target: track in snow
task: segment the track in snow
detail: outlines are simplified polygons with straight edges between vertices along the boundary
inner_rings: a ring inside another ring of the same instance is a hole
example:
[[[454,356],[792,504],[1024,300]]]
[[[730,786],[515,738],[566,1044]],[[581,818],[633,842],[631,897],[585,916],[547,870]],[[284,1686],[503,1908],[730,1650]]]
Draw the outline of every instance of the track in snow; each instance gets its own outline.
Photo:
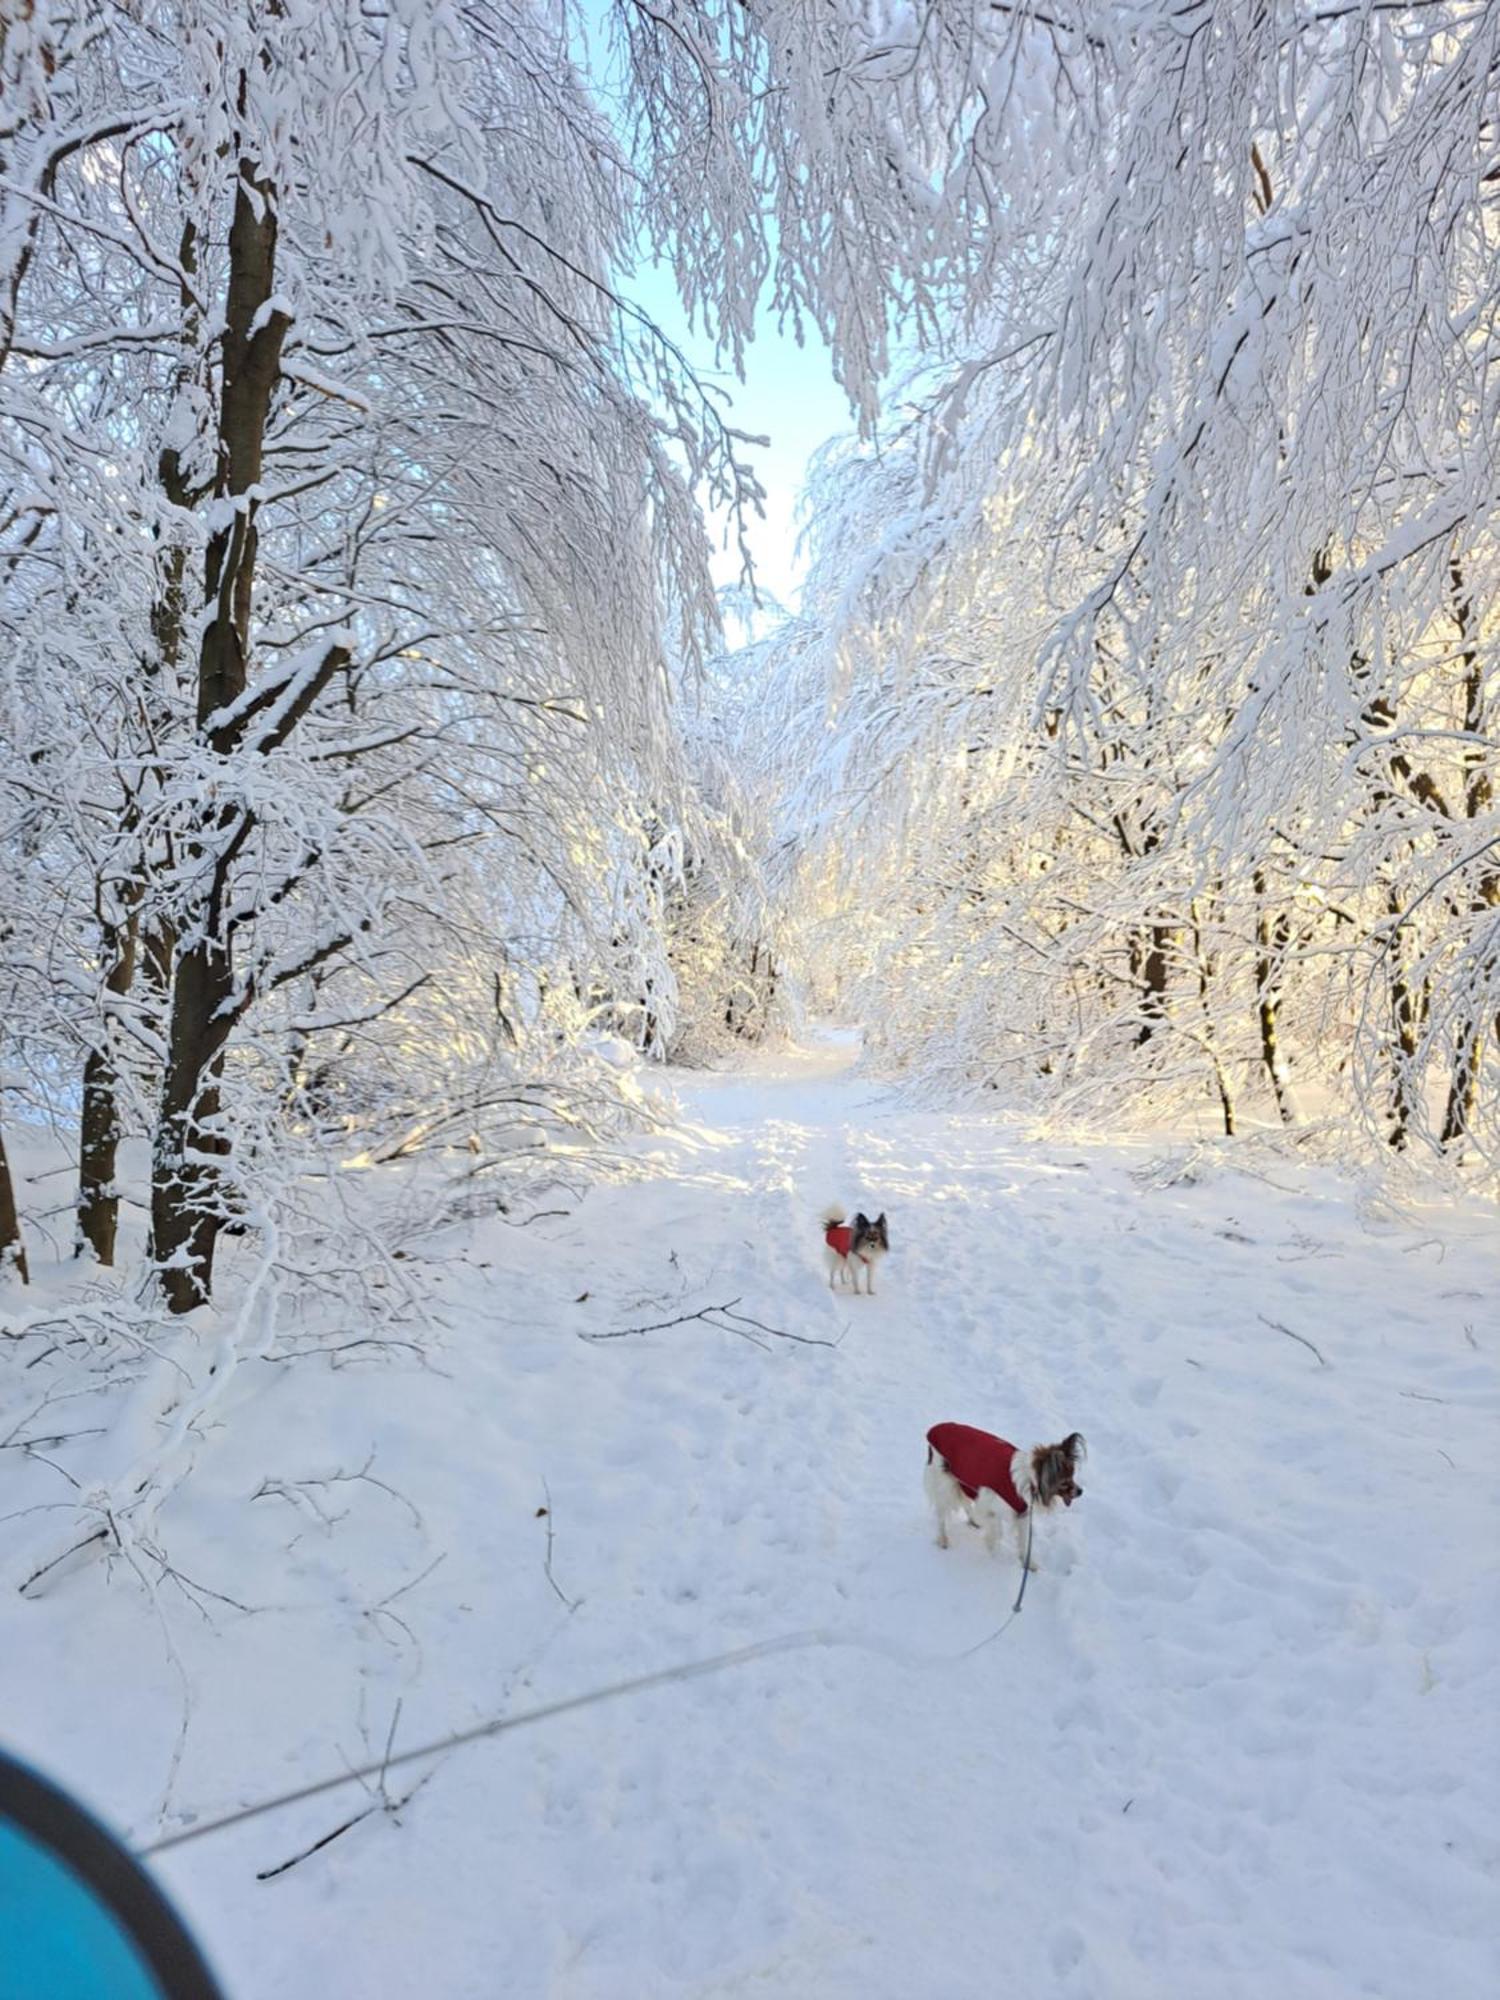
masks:
[[[354,1373],[276,1382],[239,1414],[168,1537],[184,1568],[274,1608],[178,1642],[202,1691],[176,1796],[212,1810],[360,1756],[402,1696],[401,1742],[709,1652],[811,1627],[873,1640],[873,1649],[794,1653],[581,1713],[452,1758],[394,1828],[375,1820],[266,1887],[251,1877],[345,1816],[335,1799],[178,1851],[164,1865],[241,2000],[413,1994],[590,2000],[743,1995],[988,1998],[1001,1982],[1068,2000],[1319,2000],[1488,1990],[1496,1905],[1494,1475],[1496,1249],[1464,1214],[1362,1223],[1347,1185],[1294,1167],[1151,1190],[1131,1174],[1161,1148],[1040,1147],[985,1116],[911,1114],[847,1071],[849,1047],[833,1041],[735,1076],[678,1080],[687,1123],[643,1145],[644,1178],[592,1191],[570,1217],[448,1233],[443,1376]],[[1029,1439],[1086,1432],[1085,1496],[1040,1553],[1021,1619],[973,1658],[956,1657],[1004,1623],[1017,1573],[967,1532],[940,1554],[921,1506],[922,1433],[949,1416]],[[18,1735],[129,1817],[173,1732],[173,1685],[127,1593],[114,1593],[113,1698],[158,1721],[123,1750],[86,1710],[99,1665],[98,1599],[76,1586],[47,1610],[59,1646],[93,1644],[93,1661],[28,1683]],[[254,1478],[360,1457],[374,1440],[380,1474],[417,1505],[422,1533],[374,1493],[335,1531],[307,1535],[237,1504]],[[831,1197],[889,1209],[895,1247],[873,1301],[827,1291],[816,1216]],[[736,1298],[759,1320],[841,1345],[758,1347],[698,1322],[607,1344],[574,1339]],[[445,1563],[399,1602],[410,1642],[367,1606],[440,1550]],[[551,1498],[560,1604],[541,1571],[543,1486]]]

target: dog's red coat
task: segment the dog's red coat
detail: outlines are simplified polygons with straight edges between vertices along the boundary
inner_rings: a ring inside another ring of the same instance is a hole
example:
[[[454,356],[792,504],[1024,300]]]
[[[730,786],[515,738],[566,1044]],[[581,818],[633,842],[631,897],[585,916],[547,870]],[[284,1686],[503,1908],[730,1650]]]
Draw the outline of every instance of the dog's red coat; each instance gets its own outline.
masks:
[[[825,1241],[828,1247],[845,1259],[849,1258],[853,1242],[853,1227],[847,1224],[829,1224],[825,1230]]]
[[[1016,1447],[1001,1438],[964,1424],[945,1422],[933,1426],[926,1435],[929,1445],[939,1456],[968,1499],[975,1499],[980,1486],[994,1491],[1018,1515],[1027,1513],[1027,1504],[1015,1486],[1010,1469]]]

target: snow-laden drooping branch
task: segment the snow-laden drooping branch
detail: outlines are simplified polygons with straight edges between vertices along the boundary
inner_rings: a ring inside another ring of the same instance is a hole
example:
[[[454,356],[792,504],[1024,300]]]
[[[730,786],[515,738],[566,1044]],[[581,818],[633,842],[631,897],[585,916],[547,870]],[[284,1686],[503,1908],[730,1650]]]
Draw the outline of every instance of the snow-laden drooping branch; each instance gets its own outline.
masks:
[[[911,377],[914,411],[873,449],[830,456],[813,485],[818,549],[800,620],[780,634],[766,757],[785,760],[784,818],[806,838],[793,897],[818,984],[860,1014],[886,1059],[940,1088],[989,1089],[1051,1111],[1200,1103],[1215,1123],[1298,1116],[1294,1080],[1392,1146],[1500,1158],[1492,1000],[1497,459],[1495,86],[1500,16],[1456,4],[1328,10],[1154,6],[1008,10],[1002,93],[974,88],[974,143],[1008,168],[985,268]]]

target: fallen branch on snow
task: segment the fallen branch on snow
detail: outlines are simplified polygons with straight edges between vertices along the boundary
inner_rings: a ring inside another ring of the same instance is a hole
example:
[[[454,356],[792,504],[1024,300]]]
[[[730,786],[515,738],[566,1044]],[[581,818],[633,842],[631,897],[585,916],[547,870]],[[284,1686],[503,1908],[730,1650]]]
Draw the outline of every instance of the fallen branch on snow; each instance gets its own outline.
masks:
[[[800,1344],[831,1348],[839,1346],[839,1341],[801,1335],[771,1326],[735,1311],[741,1300],[737,1297],[725,1303],[709,1306],[665,1321],[610,1331],[582,1332],[576,1337],[588,1342],[599,1342],[646,1334],[698,1321],[722,1331],[734,1333],[763,1348],[766,1343],[744,1329],[753,1328],[766,1335]],[[735,1320],[740,1324],[724,1324]]]
[[[1257,1316],[1269,1327],[1282,1333],[1307,1348],[1314,1354],[1320,1365],[1329,1366],[1327,1360],[1313,1342],[1279,1322],[1272,1320],[1263,1314]]]
[[[384,1761],[378,1775],[378,1793],[371,1792],[369,1804],[316,1840],[279,1863],[256,1872],[257,1881],[268,1881],[288,1871],[321,1850],[365,1820],[380,1812],[394,1819],[435,1774],[436,1766],[425,1773],[398,1799],[391,1799],[386,1784],[388,1766],[402,1704],[398,1697],[387,1738]]]
[[[576,1611],[581,1600],[571,1600],[563,1593],[554,1576],[552,1564],[554,1540],[554,1515],[549,1486],[544,1478],[543,1485],[545,1505],[537,1510],[538,1516],[544,1518],[546,1523],[546,1537],[544,1557],[544,1572],[549,1584],[561,1603],[570,1614]]]
[[[376,1455],[372,1447],[363,1465],[354,1472],[340,1470],[290,1481],[268,1476],[250,1497],[252,1501],[265,1497],[278,1497],[309,1513],[326,1529],[345,1518],[348,1510],[333,1513],[326,1501],[328,1489],[337,1484],[365,1483],[384,1492],[407,1511],[418,1531],[425,1531],[425,1523],[420,1512],[405,1494],[370,1472]]]

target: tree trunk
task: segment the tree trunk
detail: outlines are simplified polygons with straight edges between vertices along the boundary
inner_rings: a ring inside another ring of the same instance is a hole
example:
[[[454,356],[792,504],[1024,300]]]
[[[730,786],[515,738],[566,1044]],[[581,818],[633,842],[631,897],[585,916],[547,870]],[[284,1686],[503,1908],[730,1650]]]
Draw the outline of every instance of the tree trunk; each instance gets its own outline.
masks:
[[[1408,977],[1398,932],[1391,937],[1389,986],[1393,1030],[1391,1124],[1388,1141],[1394,1150],[1405,1150],[1417,1110],[1415,1060],[1427,1009],[1427,992],[1414,990]],[[1388,909],[1392,917],[1399,918],[1403,904],[1393,885],[1388,892]]]
[[[1477,1016],[1460,1024],[1441,1137],[1444,1148],[1460,1141],[1468,1134],[1477,1100],[1484,1041],[1484,1025]],[[1464,682],[1464,731],[1472,738],[1482,738],[1485,722],[1483,667],[1473,637],[1473,603],[1457,556],[1450,565],[1453,615],[1463,646]],[[1484,748],[1472,741],[1465,748],[1463,763],[1463,806],[1465,818],[1471,822],[1488,811],[1494,795]],[[1500,874],[1488,871],[1482,878],[1473,914],[1480,915],[1500,904]]]
[[[1473,1024],[1462,1032],[1450,1084],[1440,1142],[1446,1147],[1462,1139],[1469,1130],[1477,1098],[1483,1046],[1483,1029]]]
[[[1136,1036],[1136,1046],[1144,1046],[1153,1036],[1166,1017],[1169,957],[1173,934],[1171,926],[1155,925],[1146,933],[1132,933],[1130,945],[1130,962],[1141,989],[1140,1014],[1141,1024]]]
[[[248,814],[236,809],[207,820],[194,847],[209,884],[179,916],[177,949],[172,970],[168,1056],[153,1154],[150,1249],[170,1310],[184,1313],[210,1297],[215,1246],[230,1210],[225,1164],[231,1146],[221,1121],[220,1081],[223,1051],[237,1014],[232,940],[225,923],[234,862],[251,829]],[[242,159],[229,238],[229,269],[219,406],[217,500],[239,499],[260,481],[265,437],[289,319],[273,306],[277,233],[275,190]],[[239,741],[239,724],[215,720],[246,691],[257,551],[257,501],[243,498],[238,506],[221,509],[223,521],[208,544],[205,569],[206,619],[198,659],[197,720],[209,747],[224,755]]]
[[[1170,954],[1174,940],[1174,928],[1157,922],[1148,930],[1132,930],[1128,935],[1127,954],[1132,977],[1140,987],[1140,1024],[1135,1038],[1137,1047],[1144,1047],[1166,1020]],[[1158,849],[1162,836],[1160,825],[1152,818],[1135,837],[1125,814],[1115,814],[1113,824],[1123,854],[1130,860],[1150,856]]]
[[[102,1265],[113,1265],[118,1222],[117,1161],[121,1124],[118,1098],[119,1078],[114,1058],[119,1003],[132,991],[138,965],[144,963],[146,990],[158,1013],[168,991],[174,939],[170,924],[162,912],[152,913],[142,940],[142,907],[149,870],[148,857],[137,849],[119,886],[99,883],[100,963],[105,973],[99,1037],[85,1060],[79,1146],[78,1254],[89,1248]],[[187,613],[187,549],[179,541],[166,550],[150,622],[156,649],[143,668],[142,699],[157,726],[169,727],[166,704],[181,666]],[[174,443],[164,447],[158,458],[158,480],[172,509],[188,510],[197,498],[184,473],[181,449]],[[197,372],[200,313],[186,285],[179,294],[183,320],[177,387],[182,394]],[[179,251],[183,271],[197,273],[196,227],[190,220],[183,228]],[[139,790],[132,790],[121,818],[126,843],[133,842],[142,818]],[[111,898],[117,906],[114,915],[104,913]]]
[[[100,1036],[85,1059],[80,1129],[77,1255],[89,1248],[101,1266],[113,1266],[118,1222],[117,1159],[121,1128],[114,1047],[116,1034],[115,1004],[128,993],[133,982],[137,952],[138,910],[132,906],[119,921],[102,924],[101,956],[106,969]],[[138,901],[139,883],[134,886],[133,900]]]
[[[1197,965],[1199,1006],[1203,1019],[1203,1044],[1209,1057],[1220,1105],[1224,1134],[1232,1138],[1236,1133],[1236,1115],[1232,1090],[1221,1057],[1211,1009],[1210,996],[1215,964],[1213,954],[1205,949],[1201,921],[1196,902],[1190,908],[1194,957]],[[1218,896],[1221,885],[1215,884],[1214,895]]]
[[[174,969],[168,1061],[153,1157],[152,1204],[152,1254],[171,1311],[190,1311],[210,1296],[214,1250],[228,1214],[223,1168],[231,1147],[220,1121],[220,1065],[233,1011],[233,968],[230,950],[206,928],[203,937],[178,955]],[[228,870],[216,871],[220,884]],[[215,928],[222,912],[214,910]]]
[[[0,1134],[0,1276],[8,1268],[14,1268],[23,1284],[29,1283],[29,1270],[9,1166],[2,1134]]]
[[[1280,977],[1285,951],[1292,929],[1284,912],[1278,912],[1273,919],[1266,906],[1267,881],[1263,870],[1257,869],[1252,880],[1257,899],[1255,980],[1261,1058],[1270,1083],[1281,1123],[1288,1127],[1295,1122],[1290,1089],[1283,1062],[1279,1030]]]

